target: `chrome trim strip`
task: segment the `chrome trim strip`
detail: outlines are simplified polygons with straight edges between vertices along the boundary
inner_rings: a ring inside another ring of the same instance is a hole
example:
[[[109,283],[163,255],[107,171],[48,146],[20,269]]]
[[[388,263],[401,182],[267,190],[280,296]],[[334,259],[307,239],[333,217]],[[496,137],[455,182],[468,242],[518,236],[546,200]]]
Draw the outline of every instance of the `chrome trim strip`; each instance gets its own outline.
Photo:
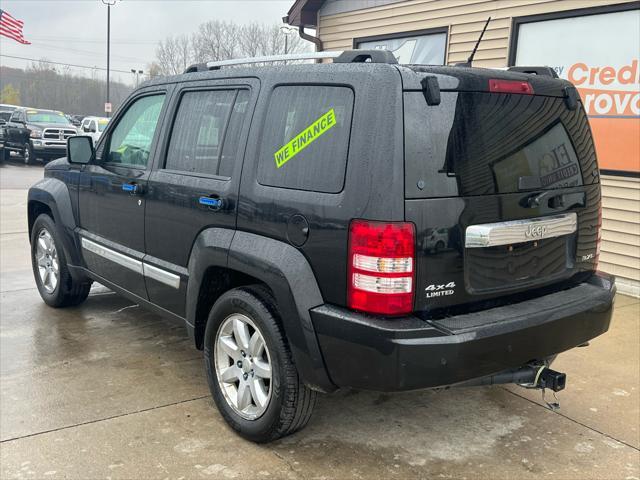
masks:
[[[102,257],[112,261],[141,275],[143,274],[143,269],[142,262],[103,246],[83,237],[81,239],[81,244],[84,249]]]
[[[139,274],[157,281],[175,289],[179,289],[180,285],[180,276],[162,269],[135,259],[115,251],[81,236],[81,244],[84,249],[109,260]]]
[[[465,243],[465,248],[480,248],[521,243],[573,234],[577,228],[577,214],[573,212],[565,214],[511,221],[469,226],[466,230]]]
[[[150,265],[146,263],[143,263],[143,269],[145,277],[153,279],[157,281],[175,289],[179,289],[180,285],[180,276],[166,271],[157,267]]]

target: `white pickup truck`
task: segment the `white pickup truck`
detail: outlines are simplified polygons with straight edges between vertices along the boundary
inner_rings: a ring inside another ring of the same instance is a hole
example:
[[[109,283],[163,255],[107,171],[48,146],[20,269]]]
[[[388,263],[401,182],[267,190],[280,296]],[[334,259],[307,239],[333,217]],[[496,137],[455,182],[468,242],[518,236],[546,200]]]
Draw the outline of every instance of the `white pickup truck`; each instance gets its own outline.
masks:
[[[82,122],[80,129],[83,135],[92,137],[94,145],[97,143],[102,133],[106,127],[109,121],[109,118],[101,117],[85,117]]]

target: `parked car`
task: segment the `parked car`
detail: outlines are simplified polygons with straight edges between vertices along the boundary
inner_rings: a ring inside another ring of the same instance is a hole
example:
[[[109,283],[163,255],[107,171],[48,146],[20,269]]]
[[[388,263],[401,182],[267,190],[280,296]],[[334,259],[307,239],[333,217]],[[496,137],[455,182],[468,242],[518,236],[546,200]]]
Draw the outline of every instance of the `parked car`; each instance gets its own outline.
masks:
[[[0,162],[4,160],[9,157],[9,153],[4,147],[6,135],[4,127],[9,120],[13,111],[18,107],[14,105],[4,104],[0,104]]]
[[[99,139],[109,122],[109,118],[101,117],[85,117],[81,124],[81,133],[92,138],[95,146]]]
[[[37,159],[48,160],[64,157],[66,153],[66,139],[77,134],[77,130],[68,120],[63,113],[58,111],[19,107],[14,110],[8,122],[5,126],[5,142],[4,147],[6,151],[14,151],[21,154],[26,164],[30,164]]]
[[[70,123],[74,126],[76,127],[80,127],[82,122],[82,116],[66,114],[65,116]]]
[[[437,253],[446,248],[447,248],[449,241],[449,235],[448,228],[440,227],[433,230],[425,236],[425,248],[430,251]]]
[[[600,335],[609,329],[615,286],[613,277],[597,271],[600,234],[600,180],[589,122],[575,87],[552,76],[475,68],[399,65],[389,51],[358,51],[337,55],[332,63],[225,68],[228,62],[190,67],[184,75],[151,80],[136,90],[115,115],[96,146],[85,136],[69,137],[69,157],[47,165],[44,179],[29,189],[28,218],[35,283],[45,303],[54,307],[76,306],[86,299],[93,280],[185,326],[196,348],[203,350],[211,394],[224,419],[243,437],[263,443],[300,430],[310,418],[318,393],[349,387],[382,391],[399,391],[442,386],[514,383],[557,391],[565,388],[566,375],[548,368],[556,355]],[[446,250],[431,253],[427,236],[440,229],[449,236]]]

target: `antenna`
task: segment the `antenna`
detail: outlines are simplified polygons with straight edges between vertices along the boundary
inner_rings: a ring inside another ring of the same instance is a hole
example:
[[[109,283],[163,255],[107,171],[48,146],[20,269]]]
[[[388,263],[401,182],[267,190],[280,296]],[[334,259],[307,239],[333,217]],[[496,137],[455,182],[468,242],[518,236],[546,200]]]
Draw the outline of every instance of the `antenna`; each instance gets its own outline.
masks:
[[[466,67],[471,67],[475,55],[479,45],[488,26],[490,21],[491,21],[491,17],[489,17],[486,22],[482,31],[470,55],[465,63],[461,63],[455,65],[457,66]]]

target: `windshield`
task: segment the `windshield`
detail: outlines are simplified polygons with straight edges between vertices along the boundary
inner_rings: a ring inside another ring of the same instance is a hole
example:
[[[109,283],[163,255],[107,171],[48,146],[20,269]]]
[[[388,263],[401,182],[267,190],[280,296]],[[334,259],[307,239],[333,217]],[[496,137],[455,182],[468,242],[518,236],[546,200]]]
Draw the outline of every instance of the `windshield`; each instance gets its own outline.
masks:
[[[98,125],[98,131],[101,132],[105,130],[108,124],[108,120],[106,119],[101,119],[97,121]]]
[[[27,111],[27,121],[30,123],[49,123],[58,124],[69,125],[69,122],[65,116],[62,113],[56,112],[38,111],[32,110],[34,111]]]

